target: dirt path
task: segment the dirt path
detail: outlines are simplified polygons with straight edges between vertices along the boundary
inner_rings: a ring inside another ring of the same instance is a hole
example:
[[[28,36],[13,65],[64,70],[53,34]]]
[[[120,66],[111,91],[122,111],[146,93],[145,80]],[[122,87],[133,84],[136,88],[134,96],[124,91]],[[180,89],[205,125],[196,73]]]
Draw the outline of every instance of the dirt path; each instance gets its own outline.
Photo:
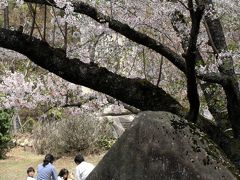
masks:
[[[27,168],[31,166],[35,168],[36,171],[36,169],[38,164],[42,162],[44,156],[40,155],[37,155],[33,153],[28,151],[24,151],[24,149],[19,147],[13,149],[7,154],[8,158],[4,160],[0,160],[0,171],[1,177],[0,175],[0,180],[22,180],[26,179],[26,172]],[[67,168],[70,172],[75,172],[75,165],[73,159],[73,157],[61,157],[63,158],[57,160],[54,164],[57,170],[58,173],[60,171],[59,170],[63,168]],[[99,154],[101,155],[94,155],[88,156],[87,155],[86,160],[96,165],[101,159],[102,158],[104,154]]]

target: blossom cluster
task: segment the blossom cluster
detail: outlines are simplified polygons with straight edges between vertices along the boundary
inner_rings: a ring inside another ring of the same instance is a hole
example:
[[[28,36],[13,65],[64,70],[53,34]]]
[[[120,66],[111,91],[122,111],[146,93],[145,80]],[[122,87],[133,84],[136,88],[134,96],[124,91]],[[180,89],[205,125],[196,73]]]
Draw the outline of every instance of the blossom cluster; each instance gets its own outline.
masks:
[[[235,51],[230,50],[226,51],[223,51],[218,54],[219,58],[223,60],[223,59],[230,58],[230,57],[233,58],[240,58],[240,51]]]
[[[0,9],[5,9],[8,5],[8,1],[6,0],[0,0]]]
[[[214,6],[211,4],[209,5],[205,8],[204,16],[206,16],[213,20],[218,18],[219,14],[218,14],[216,9],[212,7]]]
[[[16,5],[19,6],[23,5],[24,4],[24,0],[16,0]]]
[[[58,18],[60,22],[65,22],[63,23],[67,22],[69,24],[67,25],[73,26],[77,26],[79,24],[78,20],[77,15],[74,14],[74,9],[73,5],[70,1],[64,0],[55,0],[56,6],[62,9],[64,9],[64,16],[62,17],[58,17]]]
[[[0,86],[0,90],[1,94],[0,99],[0,103],[1,107],[9,108],[16,107],[20,108],[25,107],[30,109],[34,109],[40,104],[48,103],[48,105],[59,106],[63,105],[67,102],[67,98],[72,99],[68,97],[68,93],[70,93],[72,97],[74,93],[81,93],[81,89],[80,86],[75,85],[64,80],[52,74],[48,74],[47,76],[34,77],[34,75],[27,77],[26,78],[22,72],[16,72],[6,71],[4,76],[2,76]]]

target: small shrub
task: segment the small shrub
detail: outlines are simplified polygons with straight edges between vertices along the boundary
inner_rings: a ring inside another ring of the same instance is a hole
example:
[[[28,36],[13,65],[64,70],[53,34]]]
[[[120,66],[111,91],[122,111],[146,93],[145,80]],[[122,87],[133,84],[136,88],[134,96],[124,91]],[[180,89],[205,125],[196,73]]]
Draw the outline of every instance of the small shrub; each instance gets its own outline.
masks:
[[[98,140],[99,147],[104,149],[105,150],[109,150],[116,141],[116,139],[114,138],[112,138],[104,136],[102,138]]]
[[[91,116],[85,116],[76,117],[72,117],[65,119],[54,121],[50,121],[44,122],[38,125],[33,132],[35,141],[35,147],[39,153],[45,154],[50,152],[56,156],[60,156],[66,153],[75,152],[81,152],[86,154],[91,153],[97,152],[103,150],[108,149],[111,143],[107,143],[106,139],[113,139],[112,130],[110,124],[105,120],[100,121],[96,119]]]
[[[24,133],[31,133],[33,129],[36,122],[37,121],[32,118],[32,117],[28,117],[24,123],[22,124],[22,128]]]
[[[0,159],[4,158],[8,149],[9,149],[10,144],[11,140],[10,130],[11,126],[11,119],[13,115],[13,111],[11,110],[0,110]]]

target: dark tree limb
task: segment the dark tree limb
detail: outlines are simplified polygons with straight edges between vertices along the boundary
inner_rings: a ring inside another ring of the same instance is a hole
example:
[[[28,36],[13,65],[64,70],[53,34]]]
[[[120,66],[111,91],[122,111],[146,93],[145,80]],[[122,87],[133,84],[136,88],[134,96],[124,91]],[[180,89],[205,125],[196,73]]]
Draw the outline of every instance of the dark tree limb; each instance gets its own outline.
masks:
[[[159,86],[162,76],[163,62],[163,56],[161,56],[160,63],[159,71],[158,78],[156,85],[157,86]]]
[[[196,122],[198,117],[200,104],[198,92],[197,87],[196,71],[195,70],[197,54],[197,42],[200,26],[200,24],[204,10],[204,6],[202,6],[198,5],[196,11],[194,11],[193,2],[194,1],[190,0],[188,2],[188,8],[189,8],[192,25],[191,29],[190,36],[188,43],[188,48],[186,52],[185,58],[186,62],[186,68],[187,86],[187,90],[188,94],[187,94],[190,106],[190,108],[189,112],[187,116],[187,119],[193,122]]]
[[[28,40],[29,36],[24,34],[20,34],[15,31],[11,31],[3,29],[0,29],[0,47],[7,48],[18,52],[28,57],[33,62],[43,68],[48,70],[53,73],[72,83],[79,84],[109,95],[118,99],[126,103],[142,110],[157,110],[168,111],[183,117],[184,115],[183,107],[179,103],[163,90],[155,86],[149,82],[141,79],[129,79],[113,73],[104,68],[84,63],[77,59],[69,59],[44,42],[35,38]]]
[[[46,40],[46,36],[47,24],[47,5],[44,5],[44,17],[43,22],[44,20],[43,33],[43,40]]]
[[[221,64],[220,64],[218,68],[222,76],[228,77],[226,78],[228,79],[224,81],[223,88],[225,92],[227,99],[227,106],[229,118],[231,122],[234,134],[234,137],[240,139],[240,91],[237,78],[234,69],[232,56],[227,58],[223,59]],[[206,16],[204,20],[205,20],[206,27],[208,32],[210,42],[214,52],[219,53],[223,51],[227,51],[227,45],[220,19],[217,18],[213,19],[210,17]],[[212,0],[208,0],[204,1],[204,3],[209,6],[209,5],[213,6],[213,4]],[[199,3],[203,0],[198,0]]]
[[[179,30],[179,27],[175,25],[180,23],[184,28],[182,29],[187,29],[188,27],[186,19],[182,13],[180,11],[176,10],[173,14],[171,20],[172,25],[174,30],[175,30],[177,34],[181,35],[182,38],[181,43],[182,47],[184,51],[184,54],[186,54],[188,48],[189,40],[188,34],[183,30]],[[205,74],[201,73],[197,73],[196,75],[198,79],[200,79],[203,81],[210,83],[216,83],[222,85],[226,82],[227,78],[226,76],[222,75],[219,73],[209,73]],[[201,58],[201,64],[203,64],[205,65],[203,61],[203,58]],[[199,51],[199,49],[197,54],[201,56]]]
[[[9,8],[7,5],[6,8],[5,8],[3,13],[4,15],[3,19],[4,17],[4,27],[5,29],[9,29]]]
[[[208,105],[209,110],[213,116],[217,124],[218,128],[215,127],[215,124],[211,123],[200,116],[200,121],[198,121],[198,125],[200,126],[203,131],[209,135],[211,139],[214,139],[214,142],[218,144],[231,160],[239,167],[240,153],[235,151],[240,148],[240,142],[235,139],[231,139],[227,136],[220,132],[226,130],[226,128],[230,128],[231,126],[228,120],[228,114],[226,110],[226,101],[224,96],[220,96],[223,94],[223,90],[221,89],[220,85],[214,83],[204,82],[200,82],[200,86],[203,92]],[[182,46],[185,52],[187,51],[187,46],[188,40],[185,33],[177,29],[179,28],[175,26],[175,23],[181,23],[181,25],[187,27],[186,21],[184,21],[184,17],[182,13],[178,11],[173,15],[172,22],[174,28],[177,33],[182,35]],[[197,60],[201,62],[201,64],[205,65],[204,61],[198,49],[197,52]],[[220,84],[224,84],[227,80],[226,76],[223,76],[219,74],[218,75],[223,82]],[[200,78],[203,79],[203,77]]]
[[[32,17],[32,25],[30,33],[30,37],[32,37],[35,26],[35,24],[41,38],[42,40],[43,38],[43,37],[41,33],[40,27],[38,25],[36,21],[36,15],[37,11],[36,13],[37,4],[36,3],[34,9],[31,3],[26,4],[28,5],[29,10]]]
[[[214,118],[219,128],[224,131],[226,129],[230,128],[231,126],[229,122],[228,116],[227,113],[227,108],[226,104],[227,104],[225,97],[223,93],[223,89],[219,85],[215,83],[210,80],[206,80],[205,82],[200,82],[200,86],[204,94],[205,99],[207,103],[209,111],[210,111]],[[186,19],[183,14],[179,11],[176,11],[173,15],[172,19],[172,24],[174,29],[182,38],[181,43],[185,53],[187,50],[187,45],[188,43],[187,34],[186,34],[180,30],[178,28],[175,24],[179,24],[179,23],[186,28],[187,28],[187,22],[184,20]],[[219,75],[219,82],[220,80],[222,85],[225,82],[227,82],[227,77],[220,74],[221,73],[208,73],[207,77],[201,76],[203,77],[197,77],[203,80],[208,77],[212,74],[215,78]],[[197,50],[197,61],[201,63],[201,64],[205,66],[206,65],[201,54],[199,50]]]
[[[31,4],[28,4],[28,7],[32,16],[32,24],[30,33],[30,37],[32,37],[34,31],[36,19],[36,10],[37,4],[35,4],[35,6],[34,10]]]

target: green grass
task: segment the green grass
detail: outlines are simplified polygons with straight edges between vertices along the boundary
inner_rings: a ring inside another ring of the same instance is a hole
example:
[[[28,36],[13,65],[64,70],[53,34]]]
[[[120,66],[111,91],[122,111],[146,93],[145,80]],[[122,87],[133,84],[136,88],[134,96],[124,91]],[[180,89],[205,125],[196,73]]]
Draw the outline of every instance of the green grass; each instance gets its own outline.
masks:
[[[36,154],[32,152],[26,151],[25,152],[23,148],[14,148],[7,154],[7,158],[8,159],[0,160],[0,171],[1,177],[0,175],[0,180],[23,180],[27,178],[26,172],[27,168],[31,166],[34,167],[36,172],[35,176],[36,178],[37,172],[37,165],[42,162],[42,161],[44,157],[43,155],[36,155]],[[73,157],[61,157],[63,158],[57,160],[54,164],[58,172],[63,168],[67,168],[70,172],[75,173],[75,166],[76,166],[73,160]],[[86,157],[86,161],[90,162],[96,165],[100,160],[103,156],[105,154],[100,154],[102,155],[94,155],[88,156]]]

